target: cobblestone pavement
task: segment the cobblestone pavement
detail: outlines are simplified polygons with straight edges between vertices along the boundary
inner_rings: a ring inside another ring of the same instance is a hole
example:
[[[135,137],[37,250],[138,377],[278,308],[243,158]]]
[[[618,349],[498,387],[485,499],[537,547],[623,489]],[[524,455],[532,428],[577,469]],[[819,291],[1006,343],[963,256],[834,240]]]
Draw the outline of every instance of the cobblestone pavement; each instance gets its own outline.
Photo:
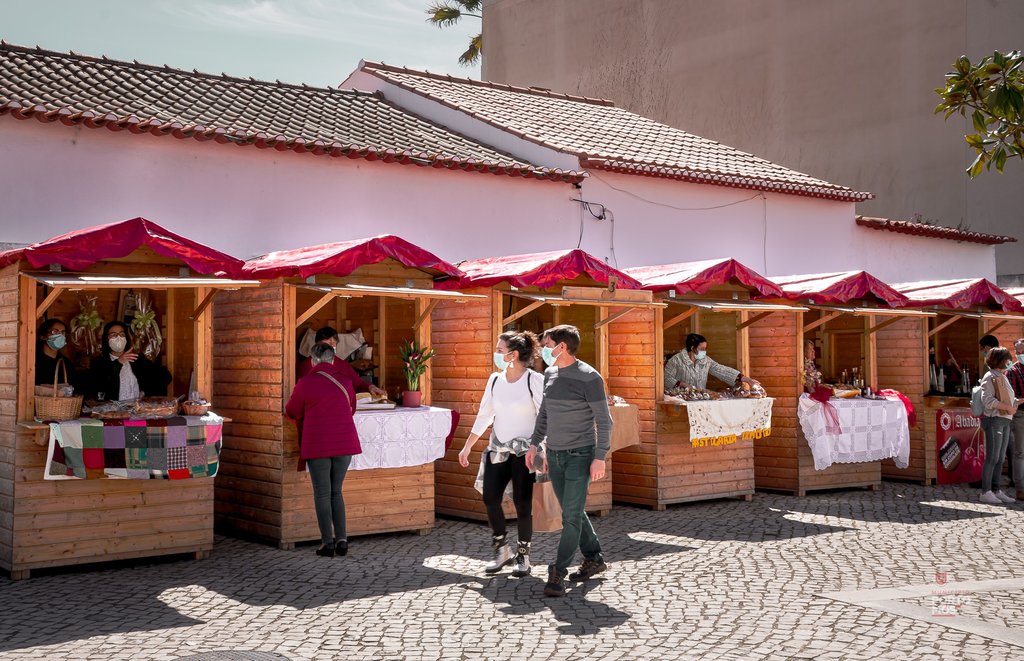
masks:
[[[886,483],[880,492],[848,491],[811,494],[804,498],[758,493],[752,502],[727,500],[678,506],[661,513],[617,505],[610,516],[595,521],[611,567],[598,579],[572,587],[562,600],[542,597],[543,571],[524,579],[483,576],[489,535],[481,524],[441,520],[429,536],[385,535],[353,539],[349,557],[330,559],[316,557],[311,546],[290,551],[218,536],[213,556],[205,561],[177,560],[45,573],[18,583],[0,577],[0,659],[142,659],[213,658],[212,651],[260,650],[262,658],[437,659],[555,658],[618,659],[1024,659],[1019,615],[1024,596],[1024,506],[980,505],[973,490],[960,487],[925,487]],[[897,595],[899,607],[925,612],[924,617],[890,613],[842,594],[917,586],[917,593]],[[929,591],[958,585],[968,586],[953,617],[939,617]],[[543,533],[535,540],[534,559],[542,564],[552,558],[557,536]],[[953,628],[960,616],[985,620],[986,636]],[[968,581],[993,586],[977,592]]]

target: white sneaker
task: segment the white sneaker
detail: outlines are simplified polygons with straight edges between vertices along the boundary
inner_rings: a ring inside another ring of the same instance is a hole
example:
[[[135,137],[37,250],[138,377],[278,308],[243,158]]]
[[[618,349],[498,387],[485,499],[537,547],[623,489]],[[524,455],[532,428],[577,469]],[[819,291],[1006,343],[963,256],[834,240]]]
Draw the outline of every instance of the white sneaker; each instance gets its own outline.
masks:
[[[983,493],[980,498],[980,502],[987,504],[997,505],[1004,504],[991,490]]]
[[[1013,503],[1017,502],[1016,499],[1006,494],[1000,490],[994,492],[995,497],[999,499],[1002,503]]]

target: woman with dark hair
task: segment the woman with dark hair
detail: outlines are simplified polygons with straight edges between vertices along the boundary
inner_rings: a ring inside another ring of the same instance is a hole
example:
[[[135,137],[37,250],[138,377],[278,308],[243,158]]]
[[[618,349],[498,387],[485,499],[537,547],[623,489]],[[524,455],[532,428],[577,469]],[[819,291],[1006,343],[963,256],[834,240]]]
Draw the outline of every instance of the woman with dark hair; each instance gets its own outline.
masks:
[[[59,363],[63,361],[66,369],[69,367],[69,361],[59,353],[65,348],[67,335],[66,326],[60,319],[52,318],[45,321],[39,328],[36,356],[35,385],[53,384]],[[68,379],[72,376],[70,368],[68,370]]]
[[[686,338],[684,351],[678,353],[665,363],[664,387],[668,389],[683,385],[702,389],[706,388],[709,374],[729,386],[738,386],[744,383],[752,386],[760,385],[758,381],[744,376],[737,370],[720,364],[707,356],[707,341],[705,337],[696,333],[689,333]]]
[[[308,467],[313,493],[315,510],[321,537],[321,545],[316,552],[320,557],[347,556],[348,548],[345,509],[342,491],[342,485],[354,455],[361,454],[361,448],[353,416],[355,409],[355,393],[352,382],[335,378],[332,366],[337,359],[333,347],[325,342],[314,345],[311,351],[312,369],[307,375],[298,380],[286,406],[286,414],[298,425],[300,453],[299,470]]]
[[[469,467],[469,454],[482,434],[493,424],[489,443],[481,458],[483,473],[483,497],[492,531],[494,559],[485,569],[485,573],[495,573],[510,562],[514,562],[512,576],[522,577],[531,573],[530,552],[532,536],[532,505],[534,478],[525,456],[528,450],[543,395],[544,379],[542,374],[529,369],[539,353],[539,341],[532,332],[505,332],[499,336],[493,358],[494,365],[499,371],[492,374],[486,385],[475,423],[459,456],[460,466]],[[516,509],[518,543],[515,555],[507,542],[507,529],[501,500],[510,482],[512,486],[512,498]]]
[[[1016,503],[1014,498],[1002,492],[1000,488],[1004,461],[1009,441],[1011,420],[1024,399],[1016,398],[1012,387],[1006,375],[1006,370],[1013,366],[1013,357],[1010,351],[1002,347],[996,347],[989,350],[985,361],[990,370],[981,378],[982,398],[984,410],[981,423],[985,438],[985,458],[983,468],[981,502],[988,504]]]
[[[165,396],[172,377],[166,368],[151,361],[133,349],[127,326],[120,321],[111,321],[104,326],[101,338],[101,354],[92,360],[87,379],[85,394],[87,398],[101,400],[118,400],[135,399],[145,396]]]

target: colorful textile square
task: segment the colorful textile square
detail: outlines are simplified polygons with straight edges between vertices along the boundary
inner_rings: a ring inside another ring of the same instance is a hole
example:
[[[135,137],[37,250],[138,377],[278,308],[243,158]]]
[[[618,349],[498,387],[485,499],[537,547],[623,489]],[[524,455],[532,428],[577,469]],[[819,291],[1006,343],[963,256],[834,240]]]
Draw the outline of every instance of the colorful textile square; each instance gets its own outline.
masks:
[[[104,420],[83,419],[50,424],[50,436],[44,478],[49,480],[118,478],[125,479],[189,479],[216,476],[219,466],[219,456],[222,445],[222,418],[211,412],[203,416],[178,416],[154,420]]]

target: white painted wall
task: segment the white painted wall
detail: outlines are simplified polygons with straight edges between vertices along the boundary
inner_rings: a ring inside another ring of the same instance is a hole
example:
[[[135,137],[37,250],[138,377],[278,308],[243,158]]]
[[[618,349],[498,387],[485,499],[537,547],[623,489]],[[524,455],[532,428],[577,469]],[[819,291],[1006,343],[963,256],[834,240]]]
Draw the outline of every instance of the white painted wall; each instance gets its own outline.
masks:
[[[892,282],[961,277],[995,277],[995,254],[992,246],[913,237],[856,226],[854,204],[804,197],[737,189],[597,171],[592,171],[582,190],[585,200],[607,205],[615,216],[615,251],[620,267],[731,257],[768,276],[858,269]],[[586,213],[583,248],[603,258],[611,255],[611,223],[592,220]]]
[[[577,205],[569,200],[577,190],[570,184],[295,153],[86,128],[0,117],[0,242],[31,243],[83,227],[141,216],[198,241],[242,258],[277,250],[388,233],[397,234],[450,260],[537,251],[548,245],[553,249],[575,247],[578,227]]]
[[[572,185],[285,152],[17,120],[0,116],[0,242],[30,243],[83,227],[142,215],[179,233],[242,258],[276,250],[387,233],[397,234],[450,260],[577,247],[624,267],[731,256],[769,276],[863,268],[890,282],[959,277],[995,277],[995,261],[992,247],[911,237],[855,226],[854,204],[767,193],[764,200],[754,191],[597,171],[577,190]],[[615,216],[614,257],[611,221],[594,219],[571,198],[582,197],[610,208]],[[470,135],[476,123],[456,112],[454,129]]]

